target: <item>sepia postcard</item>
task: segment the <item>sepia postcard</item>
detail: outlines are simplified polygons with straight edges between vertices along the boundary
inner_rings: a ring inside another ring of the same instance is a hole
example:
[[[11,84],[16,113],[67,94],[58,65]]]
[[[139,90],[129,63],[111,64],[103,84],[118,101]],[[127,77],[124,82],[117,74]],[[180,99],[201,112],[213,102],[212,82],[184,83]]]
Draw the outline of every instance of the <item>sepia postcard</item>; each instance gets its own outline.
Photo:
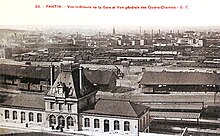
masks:
[[[89,136],[214,136],[220,135],[220,20],[218,15],[220,10],[219,6],[220,2],[215,0],[93,0],[0,0],[0,135],[32,136],[53,136],[66,135]]]

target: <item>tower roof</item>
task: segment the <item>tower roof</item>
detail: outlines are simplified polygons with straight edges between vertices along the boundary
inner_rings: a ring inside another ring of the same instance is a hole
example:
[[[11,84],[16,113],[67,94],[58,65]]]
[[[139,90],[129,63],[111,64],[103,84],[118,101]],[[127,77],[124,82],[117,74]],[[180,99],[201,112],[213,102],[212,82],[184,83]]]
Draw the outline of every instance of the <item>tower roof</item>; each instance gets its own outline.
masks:
[[[83,68],[81,71],[81,77],[80,74],[80,70],[79,65],[73,65],[67,64],[69,65],[61,65],[61,73],[59,74],[52,87],[46,94],[48,96],[52,96],[66,98],[75,98],[77,99],[86,95],[94,91],[92,83],[90,83],[84,75]],[[82,83],[82,88],[80,88],[80,83],[81,85]],[[80,82],[80,77],[81,78],[81,84]]]

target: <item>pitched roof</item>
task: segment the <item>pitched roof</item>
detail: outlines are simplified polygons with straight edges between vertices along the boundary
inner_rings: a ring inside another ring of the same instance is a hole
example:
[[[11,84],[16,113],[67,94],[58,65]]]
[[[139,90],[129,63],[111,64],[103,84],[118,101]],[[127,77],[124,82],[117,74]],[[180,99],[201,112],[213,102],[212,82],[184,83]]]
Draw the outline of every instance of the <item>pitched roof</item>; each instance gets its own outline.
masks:
[[[140,84],[147,85],[156,85],[161,84],[178,85],[220,85],[220,74],[218,73],[210,73],[192,72],[144,72],[144,73],[140,82]]]
[[[18,107],[29,108],[43,110],[45,109],[44,96],[44,94],[40,94],[28,93],[21,93],[17,95],[8,99],[2,103],[1,104],[1,105],[6,106]]]
[[[41,79],[49,79],[50,77],[50,67],[37,66],[25,65],[21,66],[23,65],[16,65],[4,64],[0,64],[0,75],[5,75],[21,77]],[[56,69],[55,72],[55,78],[56,76],[59,71],[59,70]]]
[[[94,70],[84,69],[84,73],[86,77],[91,83],[96,84],[105,85],[109,84],[111,78],[114,74],[116,76],[113,71],[107,70]]]
[[[102,115],[118,116],[129,117],[138,117],[142,115],[145,111],[149,109],[149,107],[131,102],[129,100],[125,100],[107,99],[99,99],[94,106],[94,107],[91,108],[83,111],[83,113],[97,114]]]

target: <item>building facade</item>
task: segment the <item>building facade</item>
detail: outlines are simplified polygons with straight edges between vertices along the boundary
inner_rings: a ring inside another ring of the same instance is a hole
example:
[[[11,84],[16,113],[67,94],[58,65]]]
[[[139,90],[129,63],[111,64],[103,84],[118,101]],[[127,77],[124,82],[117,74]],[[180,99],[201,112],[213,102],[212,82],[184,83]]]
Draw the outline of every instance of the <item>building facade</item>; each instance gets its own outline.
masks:
[[[13,127],[28,128],[45,131],[83,131],[107,133],[114,134],[138,135],[138,131],[145,131],[149,130],[149,107],[148,107],[125,100],[97,99],[95,98],[96,92],[95,88],[91,82],[85,76],[82,68],[77,64],[68,64],[66,65],[61,65],[61,71],[50,90],[44,94],[30,93],[21,93],[8,99],[0,104],[0,125]]]

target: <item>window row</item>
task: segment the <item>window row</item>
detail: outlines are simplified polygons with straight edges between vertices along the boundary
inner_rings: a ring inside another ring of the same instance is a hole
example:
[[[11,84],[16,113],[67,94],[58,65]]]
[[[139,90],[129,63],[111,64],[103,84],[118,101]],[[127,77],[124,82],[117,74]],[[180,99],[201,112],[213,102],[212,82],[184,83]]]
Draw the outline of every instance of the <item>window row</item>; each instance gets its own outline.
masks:
[[[50,127],[60,126],[61,127],[65,127],[65,123],[68,123],[66,124],[68,129],[69,129],[70,126],[74,126],[74,119],[71,117],[70,116],[66,118],[66,122],[65,122],[65,118],[61,115],[57,117],[57,120],[55,116],[56,115],[50,115],[49,117],[49,121]]]
[[[12,118],[13,120],[17,120],[18,119],[18,115],[17,111],[13,111],[12,114]],[[29,116],[29,121],[32,122],[34,121],[34,114],[31,112],[29,112],[28,118]],[[25,112],[20,112],[21,117],[20,115],[21,122],[22,124],[25,120]],[[37,113],[37,122],[42,122],[42,114],[41,113]],[[10,116],[9,110],[5,110],[5,119],[9,119],[11,115]]]
[[[104,132],[108,132],[109,130],[109,120],[104,120]],[[130,122],[126,121],[124,121],[124,131],[130,131]],[[120,130],[120,125],[118,120],[115,120],[114,123],[114,130]],[[100,123],[99,119],[94,119],[94,128],[100,128]],[[90,127],[90,119],[89,118],[85,118],[84,121],[84,126],[86,127]]]
[[[55,108],[55,102],[50,102],[50,110],[54,110]],[[61,112],[64,108],[64,103],[59,103],[58,106],[58,107]],[[67,108],[69,112],[70,111],[72,110],[72,104],[67,104]]]

